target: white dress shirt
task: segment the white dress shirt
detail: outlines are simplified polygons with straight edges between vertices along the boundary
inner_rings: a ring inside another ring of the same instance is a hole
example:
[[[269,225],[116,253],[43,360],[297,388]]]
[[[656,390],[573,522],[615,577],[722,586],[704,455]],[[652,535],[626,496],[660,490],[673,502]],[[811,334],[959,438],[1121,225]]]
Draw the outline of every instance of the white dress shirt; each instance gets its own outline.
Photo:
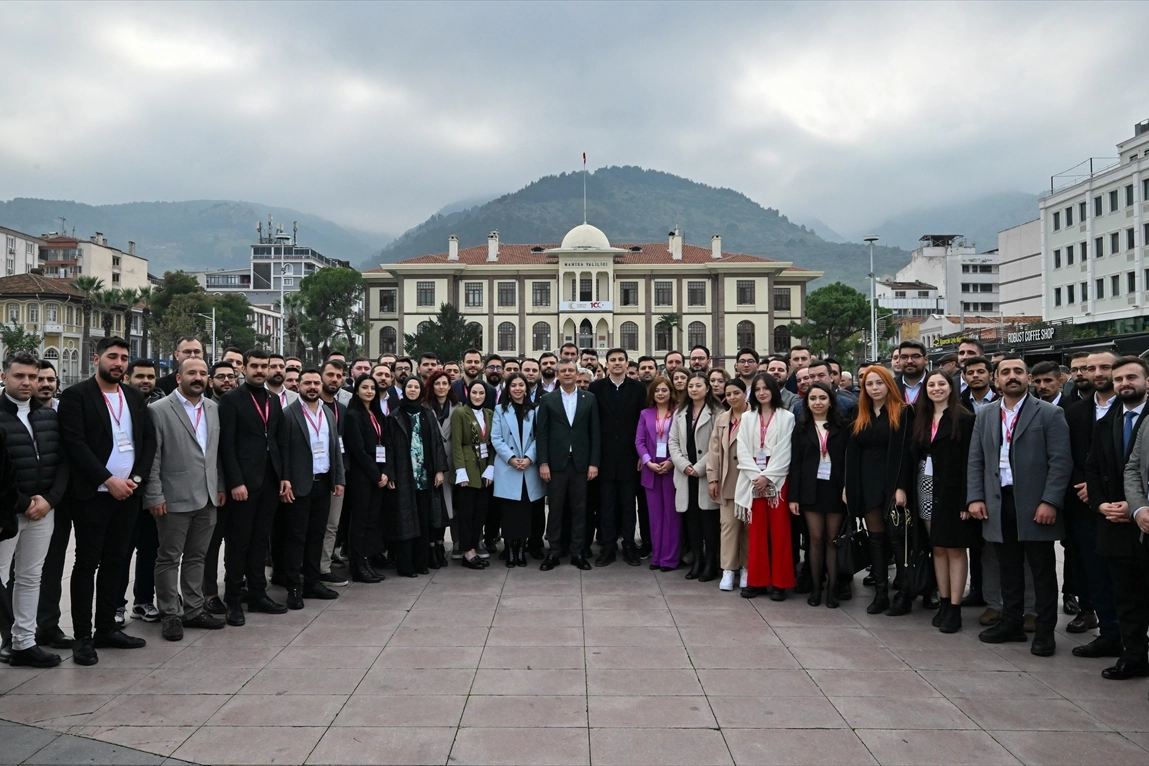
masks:
[[[113,445],[105,466],[115,479],[129,479],[135,460],[135,449],[132,418],[129,406],[121,387],[112,395],[101,391],[105,404],[108,408],[113,434]],[[102,484],[97,491],[108,492],[107,486]],[[120,444],[131,445],[127,450],[121,450]]]
[[[1002,487],[1013,486],[1012,468],[1009,459],[1010,451],[1012,447],[1011,440],[1007,442],[1006,437],[1007,433],[1013,434],[1014,423],[1019,414],[1024,398],[1017,403],[1012,411],[1006,407],[1005,402],[1001,402],[1001,411],[1004,415],[1002,422],[1001,452],[999,456],[999,468]]]
[[[205,455],[207,454],[208,428],[207,420],[204,409],[204,401],[202,397],[195,406],[186,398],[182,394],[177,387],[174,393],[182,405],[195,432],[197,441]]]
[[[331,467],[329,418],[325,417],[325,408],[320,401],[317,412],[312,413],[307,403],[301,401],[300,405],[303,409],[313,457],[313,473],[317,475],[329,473]],[[315,425],[318,425],[318,434],[316,430]]]
[[[569,424],[573,426],[576,414],[579,389],[575,388],[569,395],[565,390],[560,389],[564,408]]]

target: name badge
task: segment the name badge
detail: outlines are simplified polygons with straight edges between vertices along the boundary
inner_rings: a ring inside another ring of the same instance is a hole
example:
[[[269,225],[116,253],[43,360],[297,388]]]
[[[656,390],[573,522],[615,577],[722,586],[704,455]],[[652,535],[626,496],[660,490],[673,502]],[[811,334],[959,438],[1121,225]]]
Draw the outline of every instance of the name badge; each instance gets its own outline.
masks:
[[[656,458],[664,459],[668,457],[668,444],[662,442],[658,442],[656,446]]]
[[[931,456],[927,456],[924,462],[924,466],[923,471],[924,475],[928,477],[933,477],[933,469],[932,458]]]
[[[1003,444],[1000,450],[999,457],[999,468],[1010,468],[1010,449],[1007,444]]]
[[[124,432],[121,431],[116,433],[116,442],[118,451],[122,453],[131,452],[135,450],[130,436]]]
[[[480,459],[488,459],[488,447],[485,442],[478,445],[479,449],[479,455]]]
[[[766,469],[769,457],[765,452],[761,451],[757,453],[755,460],[759,470],[764,470]]]
[[[831,468],[831,462],[822,462],[820,461],[818,466],[817,475],[817,479],[822,480],[830,480]]]
[[[345,449],[344,444],[342,436],[338,437],[338,442],[340,454],[345,454]]]
[[[313,457],[317,458],[322,457],[326,455],[326,445],[319,442],[312,442],[312,445],[311,445]]]
[[[386,448],[383,446],[376,446],[375,451],[375,461],[378,463],[386,463]]]

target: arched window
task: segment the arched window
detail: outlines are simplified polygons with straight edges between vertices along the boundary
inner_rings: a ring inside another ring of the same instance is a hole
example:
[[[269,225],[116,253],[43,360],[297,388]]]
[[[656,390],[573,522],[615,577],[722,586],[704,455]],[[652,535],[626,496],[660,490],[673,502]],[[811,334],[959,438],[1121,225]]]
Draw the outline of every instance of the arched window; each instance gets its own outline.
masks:
[[[498,351],[514,351],[516,348],[516,327],[510,322],[502,322],[498,328]]]
[[[429,329],[431,322],[426,320],[421,322],[417,326],[417,333],[422,333],[428,329]]]
[[[622,348],[628,351],[638,351],[638,334],[639,336],[638,326],[635,322],[627,321],[622,324],[620,328],[620,344]]]
[[[45,350],[44,354],[44,358],[50,361],[57,362],[59,358],[59,352],[54,348],[49,347]]]
[[[483,329],[481,324],[472,322],[470,326],[475,330],[473,338],[472,347],[481,351],[483,350]]]
[[[538,322],[533,325],[532,331],[533,337],[533,351],[546,351],[551,349],[551,329],[549,323],[545,322]]]
[[[755,328],[753,322],[745,320],[738,323],[736,328],[737,338],[737,344],[739,348],[755,348]]]
[[[655,327],[655,351],[669,351],[671,347],[671,330],[663,326],[659,325]]]
[[[578,344],[580,348],[594,348],[594,335],[592,325],[588,319],[585,319],[580,323],[579,330]]]
[[[380,354],[397,354],[397,332],[395,328],[386,326],[380,329],[380,334],[379,338],[380,346]]]
[[[784,326],[777,326],[774,331],[774,348],[771,350],[775,353],[779,353],[788,350],[791,345],[791,336],[788,328]]]
[[[703,322],[691,322],[688,328],[688,339],[687,337],[688,346],[692,348],[699,345],[706,346],[706,328]]]

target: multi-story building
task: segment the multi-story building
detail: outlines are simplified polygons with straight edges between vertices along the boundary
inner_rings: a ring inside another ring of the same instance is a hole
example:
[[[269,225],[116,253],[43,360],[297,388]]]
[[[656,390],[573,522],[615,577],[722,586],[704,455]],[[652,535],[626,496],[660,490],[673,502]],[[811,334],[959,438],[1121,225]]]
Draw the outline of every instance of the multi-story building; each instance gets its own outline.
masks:
[[[64,281],[45,277],[37,271],[0,278],[0,303],[3,307],[3,322],[8,328],[20,327],[26,332],[41,336],[39,355],[56,365],[62,387],[75,382],[85,375],[80,360],[84,318],[83,311],[84,295]],[[93,337],[104,335],[102,330],[92,332]],[[0,359],[7,354],[7,349],[0,349]],[[93,318],[94,327],[100,327]]]
[[[47,277],[61,279],[70,282],[79,276],[93,276],[101,280],[105,289],[139,289],[149,286],[148,260],[137,255],[135,243],[130,241],[126,252],[108,245],[107,237],[97,231],[89,240],[79,240],[74,237],[55,234],[45,234],[40,250],[40,265]]]
[[[4,267],[3,276],[9,276],[28,273],[39,265],[40,251],[45,242],[43,238],[37,237],[0,226],[0,235],[3,239],[5,245],[4,252]]]
[[[1134,332],[1146,329],[1144,309],[1149,278],[1146,245],[1149,240],[1149,119],[1134,126],[1134,137],[1117,144],[1118,158],[1093,158],[1051,178],[1051,192],[1039,201],[1043,316],[1046,320],[1073,319],[1075,323],[1116,322],[1111,331]]]
[[[569,342],[599,350],[618,345],[635,355],[661,356],[667,351],[705,344],[718,362],[732,358],[739,347],[751,347],[762,353],[788,349],[791,344],[788,323],[803,320],[807,285],[823,273],[756,256],[723,252],[719,234],[712,237],[710,248],[687,245],[676,231],[665,242],[612,245],[602,231],[587,223],[570,230],[559,245],[501,244],[497,232],[491,232],[486,246],[459,249],[457,237],[450,237],[447,251],[380,266],[365,273],[368,284],[369,353],[402,352],[403,336],[436,316],[442,303],[451,303],[481,328],[475,343],[484,350],[510,355],[534,355]]]
[[[877,280],[875,293],[877,305],[892,310],[895,318],[912,317],[921,317],[940,312],[942,300],[937,286],[919,281],[909,282],[902,282],[891,280]]]
[[[933,311],[937,313],[994,313],[998,312],[998,266],[996,253],[978,253],[975,248],[967,245],[961,235],[945,234],[926,234],[919,239],[922,245],[912,252],[910,263],[898,271],[892,281],[903,283],[919,282],[936,286],[937,297]]]
[[[1000,310],[1007,315],[1042,316],[1042,269],[1040,220],[1036,219],[998,233],[998,241]]]

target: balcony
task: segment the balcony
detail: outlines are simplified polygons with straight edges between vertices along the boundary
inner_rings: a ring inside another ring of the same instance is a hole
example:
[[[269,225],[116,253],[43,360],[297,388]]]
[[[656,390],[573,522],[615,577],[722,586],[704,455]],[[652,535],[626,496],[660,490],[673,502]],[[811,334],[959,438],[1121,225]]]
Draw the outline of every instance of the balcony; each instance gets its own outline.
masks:
[[[47,323],[43,325],[43,332],[46,334],[61,334],[64,330],[63,325],[58,323]]]

